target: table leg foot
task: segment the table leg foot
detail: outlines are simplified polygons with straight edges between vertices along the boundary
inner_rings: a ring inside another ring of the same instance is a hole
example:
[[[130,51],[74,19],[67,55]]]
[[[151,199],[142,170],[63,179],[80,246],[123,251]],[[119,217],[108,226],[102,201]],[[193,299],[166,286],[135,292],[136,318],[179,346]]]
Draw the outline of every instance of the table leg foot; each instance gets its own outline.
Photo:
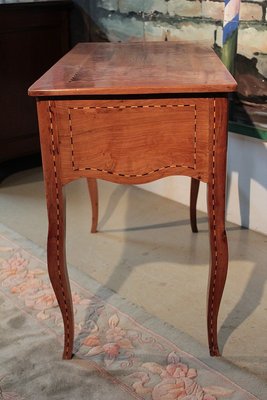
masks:
[[[72,359],[73,355],[72,351],[68,351],[68,348],[67,350],[65,345],[64,344],[64,349],[62,359],[64,360],[68,360]]]
[[[198,196],[199,188],[200,181],[194,178],[191,178],[190,200],[190,217],[191,229],[193,233],[197,233],[198,231],[197,225],[196,208],[197,200]]]
[[[98,193],[97,180],[93,178],[88,178],[87,180],[89,193],[91,201],[92,211],[92,220],[91,233],[95,233],[97,232],[98,218]]]
[[[217,347],[213,347],[209,349],[210,351],[210,356],[213,357],[219,357],[221,356],[218,346]]]

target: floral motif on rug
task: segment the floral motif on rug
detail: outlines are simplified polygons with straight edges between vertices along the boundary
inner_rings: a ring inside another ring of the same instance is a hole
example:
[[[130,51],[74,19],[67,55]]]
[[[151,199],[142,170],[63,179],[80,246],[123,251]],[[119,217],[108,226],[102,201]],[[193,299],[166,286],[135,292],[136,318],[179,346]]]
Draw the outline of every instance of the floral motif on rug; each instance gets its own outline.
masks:
[[[26,400],[17,393],[12,391],[8,391],[2,388],[2,384],[6,382],[4,381],[8,379],[8,376],[4,375],[5,376],[0,376],[0,400]]]
[[[193,356],[183,351],[166,338],[148,329],[129,315],[123,312],[108,302],[72,281],[71,283],[75,316],[75,357],[85,359],[98,370],[100,374],[117,384],[134,398],[148,400],[219,400],[223,399],[240,400],[251,400],[256,398],[219,373],[209,367]],[[1,290],[15,305],[29,314],[53,332],[57,338],[63,341],[63,324],[61,315],[54,293],[50,284],[44,262],[4,237],[0,237],[0,280]],[[18,399],[15,394],[2,394],[2,399]]]

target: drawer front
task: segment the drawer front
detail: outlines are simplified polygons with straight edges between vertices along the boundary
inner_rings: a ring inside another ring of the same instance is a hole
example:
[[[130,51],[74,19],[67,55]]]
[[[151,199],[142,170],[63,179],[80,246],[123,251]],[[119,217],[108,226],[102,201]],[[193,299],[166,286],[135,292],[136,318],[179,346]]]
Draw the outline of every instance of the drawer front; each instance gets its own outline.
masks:
[[[201,175],[202,179],[207,175],[208,158],[209,114],[208,99],[198,100],[188,99],[170,100],[163,99],[145,100],[133,100],[91,101],[56,102],[56,107],[53,113],[56,117],[56,123],[59,137],[62,178],[68,181],[80,176],[88,176],[92,175],[110,180],[119,181],[130,179],[140,182],[156,179],[162,176],[181,174],[192,176]]]

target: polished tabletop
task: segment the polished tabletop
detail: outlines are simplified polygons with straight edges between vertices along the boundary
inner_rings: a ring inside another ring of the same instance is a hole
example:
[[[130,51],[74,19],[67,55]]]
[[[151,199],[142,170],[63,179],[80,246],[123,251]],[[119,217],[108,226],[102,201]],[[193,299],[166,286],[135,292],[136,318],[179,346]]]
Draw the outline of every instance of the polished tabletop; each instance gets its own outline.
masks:
[[[137,42],[133,43],[79,43],[29,88],[29,96],[51,96],[96,95],[107,94],[111,95],[132,94],[196,93],[232,92],[236,90],[237,83],[218,57],[210,47],[188,42]]]

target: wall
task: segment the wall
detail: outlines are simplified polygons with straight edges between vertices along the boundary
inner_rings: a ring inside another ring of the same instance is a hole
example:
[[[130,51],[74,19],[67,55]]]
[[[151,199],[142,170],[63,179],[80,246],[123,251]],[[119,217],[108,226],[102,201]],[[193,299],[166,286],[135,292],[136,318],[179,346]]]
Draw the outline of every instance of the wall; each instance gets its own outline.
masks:
[[[74,0],[84,13],[84,20],[89,24],[92,20],[97,28],[94,40],[98,40],[101,35],[110,41],[139,40],[191,40],[204,41],[212,45],[216,44],[220,47],[222,43],[222,25],[224,13],[224,0],[92,0]],[[267,0],[241,0],[240,19],[238,46],[238,53],[249,59],[254,58],[259,72],[263,75],[267,76],[267,15],[266,10]]]
[[[219,54],[222,43],[222,27],[224,8],[224,0],[93,0],[75,0],[80,14],[81,24],[76,23],[75,41],[98,40],[118,41],[185,40],[204,42],[214,47]],[[229,137],[228,170],[228,186],[227,219],[231,221],[267,234],[267,144],[260,141],[235,134],[230,132]],[[238,39],[238,53],[243,65],[255,65],[255,78],[251,84],[262,89],[262,84],[266,86],[267,64],[267,29],[266,0],[243,0],[241,4],[241,20]],[[175,200],[188,205],[189,195],[189,179],[184,177],[172,177],[143,186],[146,189]],[[198,206],[200,210],[206,210],[205,185],[201,186]],[[243,89],[248,91],[248,76],[245,68],[241,81]],[[266,115],[260,109],[259,116],[263,124],[267,126]]]

